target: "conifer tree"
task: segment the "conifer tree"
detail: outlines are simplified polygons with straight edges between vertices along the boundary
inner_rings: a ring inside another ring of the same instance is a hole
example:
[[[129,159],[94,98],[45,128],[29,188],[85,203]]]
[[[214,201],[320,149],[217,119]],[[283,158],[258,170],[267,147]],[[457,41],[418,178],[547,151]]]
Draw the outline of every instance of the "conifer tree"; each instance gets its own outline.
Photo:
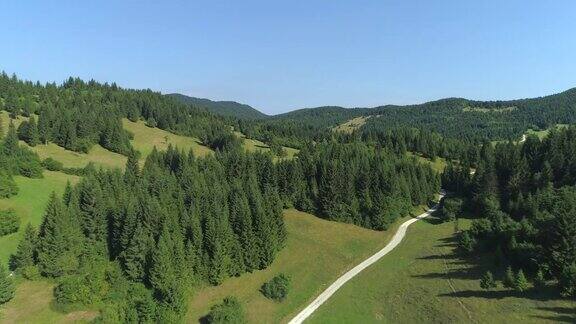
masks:
[[[78,223],[54,193],[53,193],[46,209],[43,222],[40,228],[37,248],[39,269],[45,276],[56,277],[75,272],[79,266],[79,257],[82,251],[83,242],[81,230]]]
[[[19,244],[15,254],[11,258],[11,267],[18,270],[27,267],[35,265],[36,254],[37,234],[35,229],[29,223],[24,231],[24,235]]]
[[[12,120],[11,119],[9,126],[8,132],[4,140],[4,151],[6,155],[12,155],[16,153],[18,149],[18,139],[16,131],[16,129]]]
[[[2,263],[0,266],[0,304],[3,304],[11,300],[14,296],[15,288],[14,283],[8,272]]]
[[[480,287],[486,290],[489,290],[497,287],[497,284],[491,272],[489,271],[487,271],[483,276],[480,281]]]
[[[515,276],[514,289],[520,292],[523,292],[527,290],[529,286],[529,284],[526,278],[522,269],[521,268]]]

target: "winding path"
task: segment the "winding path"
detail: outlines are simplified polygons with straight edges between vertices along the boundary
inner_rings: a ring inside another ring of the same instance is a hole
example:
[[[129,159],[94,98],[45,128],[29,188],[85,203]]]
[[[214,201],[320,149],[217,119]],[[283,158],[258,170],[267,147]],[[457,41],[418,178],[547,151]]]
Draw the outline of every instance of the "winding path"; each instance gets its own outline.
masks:
[[[405,235],[408,227],[415,222],[431,215],[438,208],[439,204],[437,204],[426,212],[401,224],[397,231],[389,243],[382,249],[359,264],[340,277],[325,290],[313,301],[289,322],[289,324],[300,324],[310,316],[317,309],[324,303],[339,289],[347,282],[368,267],[390,252],[401,242]],[[441,190],[439,201],[445,196],[445,192]]]

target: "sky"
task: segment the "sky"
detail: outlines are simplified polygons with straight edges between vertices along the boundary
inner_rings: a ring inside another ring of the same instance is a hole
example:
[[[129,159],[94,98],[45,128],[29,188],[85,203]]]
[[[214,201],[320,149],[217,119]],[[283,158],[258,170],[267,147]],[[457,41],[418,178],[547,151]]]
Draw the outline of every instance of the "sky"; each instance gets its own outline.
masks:
[[[0,8],[0,69],[28,80],[60,83],[70,76],[112,82],[131,88],[148,88],[165,93],[177,92],[188,95],[218,100],[233,100],[248,104],[270,115],[300,108],[333,105],[349,107],[369,107],[387,104],[411,104],[448,97],[463,97],[482,100],[526,98],[556,93],[576,86],[576,0],[541,1],[533,0],[454,0],[340,1],[336,0],[244,1],[22,1],[2,1]]]

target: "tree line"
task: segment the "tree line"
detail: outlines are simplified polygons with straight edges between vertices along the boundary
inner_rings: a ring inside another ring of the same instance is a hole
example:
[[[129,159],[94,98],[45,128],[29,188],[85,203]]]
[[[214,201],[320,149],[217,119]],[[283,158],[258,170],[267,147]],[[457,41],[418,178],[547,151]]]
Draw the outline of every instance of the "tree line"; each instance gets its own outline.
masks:
[[[537,289],[543,289],[547,286],[553,286],[560,293],[566,296],[576,296],[576,162],[574,156],[576,149],[576,126],[563,130],[553,130],[543,141],[532,135],[522,144],[502,143],[495,146],[486,144],[482,147],[480,161],[475,173],[472,177],[469,170],[457,165],[449,166],[443,176],[444,186],[465,198],[465,207],[477,212],[478,218],[469,230],[463,231],[460,236],[460,247],[467,252],[477,251],[492,253],[501,264],[511,267],[507,272],[508,282],[512,282],[510,272],[517,278],[527,276]],[[484,279],[488,283],[489,275]]]

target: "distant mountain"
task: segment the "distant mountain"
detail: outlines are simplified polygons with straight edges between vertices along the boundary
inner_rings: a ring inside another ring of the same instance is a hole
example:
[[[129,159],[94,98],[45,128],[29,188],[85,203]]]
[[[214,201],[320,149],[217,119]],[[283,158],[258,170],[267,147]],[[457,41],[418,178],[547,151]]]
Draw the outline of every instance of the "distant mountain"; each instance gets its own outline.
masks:
[[[536,98],[509,100],[485,101],[470,100],[462,98],[449,98],[418,104],[402,106],[396,105],[389,105],[370,108],[344,108],[335,106],[301,109],[278,115],[272,116],[267,119],[268,123],[280,124],[288,122],[313,129],[331,128],[357,117],[364,116],[374,116],[378,118],[369,118],[361,128],[366,131],[379,131],[387,129],[411,127],[425,129],[436,132],[448,137],[461,138],[498,140],[517,139],[529,129],[536,130],[544,130],[559,124],[576,124],[576,88],[555,94]]]
[[[262,119],[268,117],[267,115],[248,105],[239,103],[232,101],[213,101],[208,99],[192,97],[176,93],[166,95],[188,104],[191,104],[197,107],[203,108],[215,114],[234,117],[242,119]]]

